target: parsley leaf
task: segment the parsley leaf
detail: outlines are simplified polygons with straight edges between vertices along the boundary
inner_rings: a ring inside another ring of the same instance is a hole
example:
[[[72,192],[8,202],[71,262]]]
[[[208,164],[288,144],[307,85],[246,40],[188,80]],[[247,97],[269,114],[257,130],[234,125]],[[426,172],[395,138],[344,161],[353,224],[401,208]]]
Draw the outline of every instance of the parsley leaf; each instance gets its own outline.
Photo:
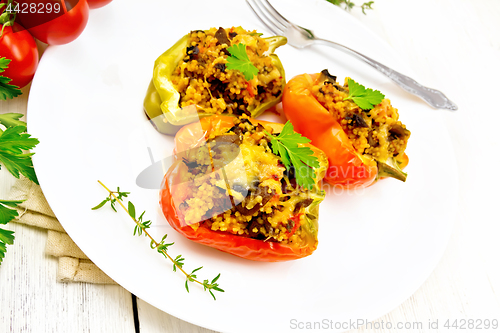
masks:
[[[24,150],[28,150],[34,148],[39,142],[39,140],[35,138],[31,138],[30,134],[25,133],[23,134],[21,133],[26,131],[26,127],[22,126],[16,126],[12,127],[8,127],[4,132],[0,134],[0,150],[3,150],[12,154],[22,154]]]
[[[310,143],[309,139],[293,131],[293,125],[288,121],[283,128],[281,132],[278,136],[271,135],[267,131],[265,132],[271,142],[273,153],[280,156],[285,166],[289,171],[293,164],[298,185],[310,190],[314,186],[315,182],[313,177],[314,169],[320,166],[318,159],[313,155],[314,153],[310,147],[299,147],[298,143]]]
[[[23,115],[15,113],[9,113],[5,114],[0,114],[0,125],[5,126],[5,130],[0,129],[0,166],[5,166],[9,172],[17,178],[22,174],[34,182],[38,184],[38,182],[32,163],[31,157],[34,153],[24,153],[24,151],[34,147],[40,142],[26,133],[26,123],[19,120]],[[18,212],[14,209],[23,201],[0,200],[0,225],[4,225],[8,223],[18,216]],[[8,245],[12,245],[14,241],[14,232],[0,228],[0,265],[5,255]],[[2,71],[1,66],[6,63],[5,58],[0,58],[0,72]],[[0,98],[2,93],[0,89]]]
[[[367,88],[351,79],[348,79],[349,94],[344,100],[350,99],[359,106],[362,110],[370,110],[374,108],[374,106],[382,102],[385,97],[380,91]]]
[[[9,84],[10,80],[12,79],[2,76],[0,76],[0,100],[12,99],[13,98],[18,96],[22,94],[20,88],[14,85]],[[4,72],[11,60],[3,57],[1,58],[0,59],[0,73]]]
[[[8,113],[4,114],[0,114],[0,124],[4,125],[5,127],[20,126],[26,126],[25,122],[19,120],[23,115],[24,114],[14,113]]]
[[[5,256],[6,250],[6,245],[12,245],[14,241],[14,232],[9,230],[5,230],[0,228],[0,265]]]
[[[7,67],[8,69],[8,66],[11,61],[11,60],[4,57],[1,57],[0,60],[0,73],[4,72]]]
[[[4,114],[0,116],[0,123],[7,127],[3,132],[0,128],[0,168],[3,164],[12,175],[17,178],[19,178],[20,173],[38,185],[38,182],[31,159],[32,153],[24,153],[24,150],[28,150],[33,148],[39,143],[38,139],[32,138],[29,134],[25,133],[26,129],[25,123],[18,120],[21,116],[18,114]]]
[[[246,51],[246,45],[240,43],[231,46],[227,48],[231,55],[227,59],[227,64],[226,68],[231,70],[237,70],[243,73],[247,81],[250,80],[259,73],[258,69],[256,68],[250,60]]]
[[[21,201],[0,200],[0,224],[6,224],[10,221],[17,217],[18,215],[17,211],[13,208],[17,207],[17,204],[19,204],[23,202]]]
[[[0,224],[6,224],[18,216],[18,212],[14,208],[23,201],[0,200]],[[0,228],[0,265],[5,255],[6,249],[6,245],[12,245],[14,241],[14,232],[9,230],[5,230]]]
[[[19,178],[20,173],[38,185],[38,181],[32,163],[31,157],[35,153],[21,154],[10,154],[6,152],[0,150],[0,163],[4,165],[7,169],[14,177]]]

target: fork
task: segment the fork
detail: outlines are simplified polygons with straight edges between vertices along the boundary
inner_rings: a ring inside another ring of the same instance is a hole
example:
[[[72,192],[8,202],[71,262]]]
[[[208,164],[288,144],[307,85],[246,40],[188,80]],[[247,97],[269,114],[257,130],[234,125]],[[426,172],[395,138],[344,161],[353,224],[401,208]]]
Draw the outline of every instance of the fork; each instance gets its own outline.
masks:
[[[311,30],[299,26],[291,22],[284,17],[266,0],[246,0],[259,19],[275,34],[287,37],[288,43],[295,48],[302,49],[314,44],[326,45],[354,56],[370,65],[389,78],[406,91],[415,95],[421,98],[431,106],[439,109],[458,110],[457,105],[450,100],[440,91],[426,87],[417,82],[413,79],[394,70],[352,49],[334,42],[316,37]]]

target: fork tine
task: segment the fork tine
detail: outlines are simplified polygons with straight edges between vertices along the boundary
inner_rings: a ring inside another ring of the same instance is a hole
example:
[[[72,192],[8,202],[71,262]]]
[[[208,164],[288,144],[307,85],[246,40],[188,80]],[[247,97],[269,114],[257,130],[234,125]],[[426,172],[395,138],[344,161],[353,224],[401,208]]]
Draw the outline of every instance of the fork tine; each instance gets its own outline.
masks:
[[[257,0],[246,0],[247,2],[260,20],[274,33],[278,34],[282,34],[286,27],[275,20],[268,10]]]
[[[261,3],[273,17],[285,27],[285,29],[292,24],[290,21],[289,21],[278,12],[272,5],[268,0],[260,0]]]
[[[249,5],[256,15],[261,21],[265,25],[274,33],[278,35],[283,35],[284,31],[286,27],[281,24],[279,26],[277,23],[274,19],[265,8],[263,9],[261,5],[260,5],[254,0],[246,0],[246,1]]]

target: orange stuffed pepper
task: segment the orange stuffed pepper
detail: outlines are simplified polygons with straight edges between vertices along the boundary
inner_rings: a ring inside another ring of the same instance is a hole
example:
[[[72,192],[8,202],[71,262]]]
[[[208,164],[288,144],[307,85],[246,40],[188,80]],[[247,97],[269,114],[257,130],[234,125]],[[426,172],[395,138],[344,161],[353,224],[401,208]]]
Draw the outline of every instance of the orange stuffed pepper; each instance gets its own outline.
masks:
[[[390,105],[390,101],[381,94],[381,102],[375,105],[370,109],[362,109],[350,98],[348,81],[343,85],[336,82],[336,78],[325,70],[317,74],[304,74],[296,76],[287,83],[282,100],[284,113],[294,126],[295,130],[310,139],[312,144],[325,152],[328,158],[329,164],[325,178],[328,183],[346,188],[365,187],[371,185],[381,177],[391,177],[405,182],[407,175],[402,170],[408,163],[408,157],[405,152],[410,133],[399,119],[398,111]]]

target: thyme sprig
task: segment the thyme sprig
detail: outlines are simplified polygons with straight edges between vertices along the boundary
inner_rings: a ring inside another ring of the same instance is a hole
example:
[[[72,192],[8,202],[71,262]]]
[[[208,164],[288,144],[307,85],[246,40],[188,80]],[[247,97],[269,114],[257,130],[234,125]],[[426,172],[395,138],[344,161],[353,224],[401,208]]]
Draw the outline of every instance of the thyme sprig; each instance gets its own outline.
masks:
[[[168,259],[173,263],[173,271],[177,273],[177,269],[184,274],[186,278],[185,285],[187,292],[189,292],[189,288],[188,284],[191,282],[203,286],[205,292],[207,290],[216,301],[216,298],[213,291],[225,292],[219,286],[217,282],[220,276],[220,272],[215,278],[210,281],[209,280],[199,281],[195,273],[203,268],[203,266],[197,268],[188,273],[183,267],[185,258],[179,255],[174,258],[168,254],[169,246],[170,248],[175,243],[166,243],[167,234],[165,234],[160,242],[157,242],[147,231],[151,226],[151,220],[143,221],[145,210],[137,219],[135,206],[132,202],[128,201],[128,209],[124,204],[122,200],[123,198],[127,197],[130,192],[122,192],[118,186],[116,191],[111,190],[98,180],[99,184],[105,188],[109,193],[107,198],[102,201],[96,206],[91,209],[94,210],[101,208],[109,202],[114,211],[117,212],[117,211],[114,205],[117,203],[126,211],[136,224],[134,230],[134,234],[140,236],[143,234],[151,240],[150,247]]]
[[[92,210],[96,210],[102,207],[108,202],[110,202],[111,207],[116,213],[117,211],[115,205],[116,202],[121,200],[125,197],[127,197],[130,192],[122,192],[119,187],[117,187],[117,191],[111,191],[109,190],[105,187],[109,192],[109,193],[108,197],[101,202],[96,206],[92,208]],[[100,181],[98,182],[103,186],[104,186]],[[134,213],[135,215],[135,211],[134,209]]]

